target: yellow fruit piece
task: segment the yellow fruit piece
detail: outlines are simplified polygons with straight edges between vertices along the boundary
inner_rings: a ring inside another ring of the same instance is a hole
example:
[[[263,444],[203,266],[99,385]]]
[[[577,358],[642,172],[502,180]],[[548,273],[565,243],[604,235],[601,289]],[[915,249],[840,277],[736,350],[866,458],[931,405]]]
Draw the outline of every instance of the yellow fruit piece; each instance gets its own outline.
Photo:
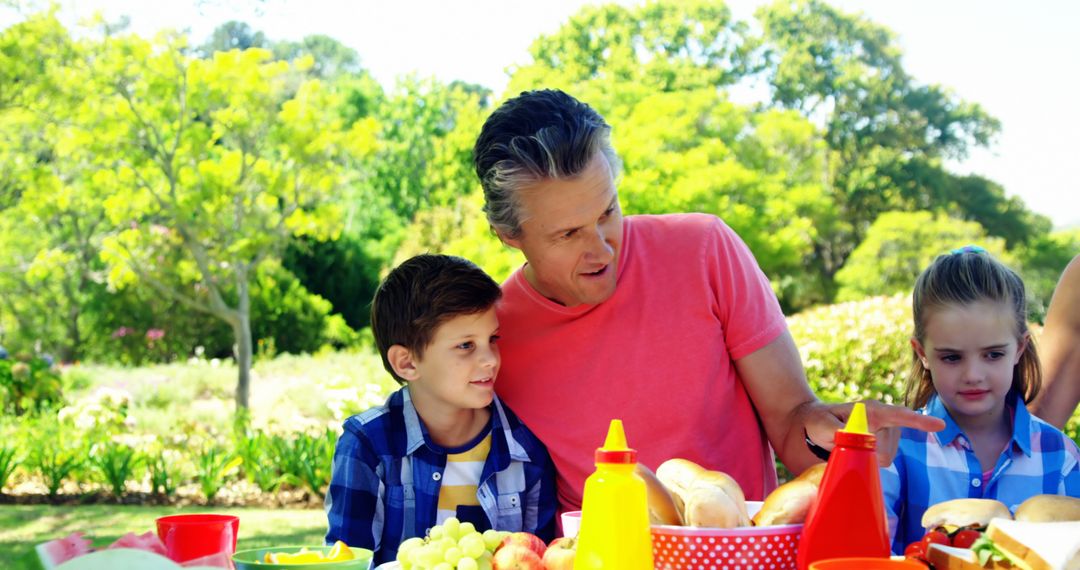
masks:
[[[279,564],[304,564],[324,562],[326,561],[321,552],[316,552],[308,551],[306,547],[295,553],[277,553],[269,554],[270,563]]]
[[[349,547],[341,540],[335,542],[335,543],[329,552],[325,556],[325,561],[342,561],[354,559],[354,555]]]

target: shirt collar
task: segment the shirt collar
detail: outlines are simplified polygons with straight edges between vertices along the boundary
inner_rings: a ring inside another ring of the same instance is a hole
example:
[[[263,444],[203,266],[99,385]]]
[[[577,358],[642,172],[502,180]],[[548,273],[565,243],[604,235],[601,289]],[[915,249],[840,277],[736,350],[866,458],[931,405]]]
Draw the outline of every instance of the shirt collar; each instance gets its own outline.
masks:
[[[403,398],[402,409],[406,432],[406,454],[411,455],[418,449],[425,444],[426,429],[421,421],[415,408],[411,401],[411,396],[408,387],[399,391]]]
[[[1008,408],[1014,410],[1013,421],[1012,440],[1026,456],[1031,456],[1031,428],[1032,418],[1020,396],[1016,391],[1010,391],[1006,398]],[[941,419],[945,422],[945,428],[936,434],[939,441],[943,444],[949,444],[964,432],[952,418],[941,399],[935,394],[929,400],[925,409],[926,414]]]
[[[1019,393],[1014,391],[1010,393],[1010,403],[1014,411],[1013,422],[1013,440],[1016,444],[1026,456],[1032,456],[1031,435],[1031,427],[1033,420],[1022,399]]]

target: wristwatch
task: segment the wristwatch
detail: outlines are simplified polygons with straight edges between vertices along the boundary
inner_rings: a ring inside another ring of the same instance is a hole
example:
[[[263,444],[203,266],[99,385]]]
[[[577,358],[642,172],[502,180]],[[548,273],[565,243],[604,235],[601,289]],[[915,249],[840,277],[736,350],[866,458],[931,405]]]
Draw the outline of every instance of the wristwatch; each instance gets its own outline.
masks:
[[[820,459],[827,461],[830,457],[830,451],[818,445],[811,440],[805,429],[804,430],[804,438],[810,452]]]

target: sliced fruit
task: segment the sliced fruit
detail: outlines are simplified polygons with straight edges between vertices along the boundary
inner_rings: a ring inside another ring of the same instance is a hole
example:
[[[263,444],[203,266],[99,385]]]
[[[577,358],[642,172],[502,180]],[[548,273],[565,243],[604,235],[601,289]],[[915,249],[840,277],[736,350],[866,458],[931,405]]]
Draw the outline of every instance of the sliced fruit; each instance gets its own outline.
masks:
[[[344,542],[339,540],[335,542],[332,548],[325,556],[324,560],[329,561],[341,561],[354,559],[354,555],[352,551]]]

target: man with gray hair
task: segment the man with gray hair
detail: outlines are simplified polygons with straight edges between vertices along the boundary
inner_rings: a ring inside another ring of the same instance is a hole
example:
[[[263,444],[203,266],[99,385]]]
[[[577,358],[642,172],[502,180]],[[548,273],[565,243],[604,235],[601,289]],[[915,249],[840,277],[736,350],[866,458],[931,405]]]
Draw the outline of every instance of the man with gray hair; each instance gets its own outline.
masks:
[[[742,240],[716,216],[700,214],[622,216],[616,186],[621,167],[610,141],[610,128],[595,110],[559,90],[528,91],[503,103],[487,119],[475,145],[474,162],[485,193],[485,213],[500,240],[523,253],[527,263],[506,280],[499,309],[502,367],[496,389],[548,448],[557,470],[560,509],[580,509],[585,478],[594,470],[592,450],[602,443],[609,419],[621,418],[642,463],[652,468],[668,458],[681,457],[734,476],[749,499],[760,500],[778,484],[770,445],[794,474],[818,461],[810,447],[830,447],[835,430],[842,426],[851,404],[827,405],[818,401],[808,385],[798,352],[771,286]],[[895,451],[897,425],[938,431],[943,423],[899,407],[870,402],[871,425],[879,431],[884,466]]]

